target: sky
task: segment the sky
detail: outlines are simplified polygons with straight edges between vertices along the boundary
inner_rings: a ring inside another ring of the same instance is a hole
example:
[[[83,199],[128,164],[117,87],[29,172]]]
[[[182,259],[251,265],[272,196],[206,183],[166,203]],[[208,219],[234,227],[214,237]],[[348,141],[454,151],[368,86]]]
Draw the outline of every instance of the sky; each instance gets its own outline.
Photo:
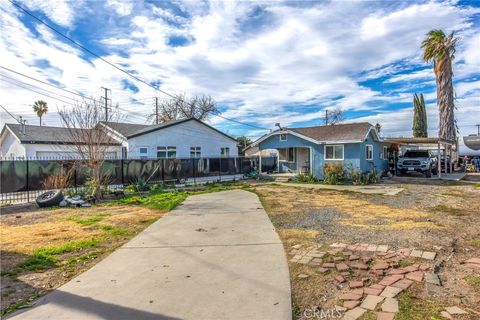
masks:
[[[422,61],[421,43],[429,29],[442,29],[447,33],[454,32],[459,39],[453,67],[456,98],[456,116],[461,135],[476,133],[475,124],[480,123],[480,1],[185,1],[108,0],[98,1],[25,0],[16,2],[41,19],[97,54],[156,87],[171,94],[212,95],[224,117],[261,128],[273,128],[277,122],[286,127],[322,125],[326,110],[342,109],[346,122],[366,121],[381,124],[383,136],[411,136],[414,93],[424,93],[427,105],[429,134],[434,137],[438,131],[435,79],[431,64]],[[0,66],[96,99],[102,95],[101,87],[107,87],[113,104],[118,104],[125,122],[146,123],[144,115],[153,111],[153,98],[168,99],[165,95],[119,71],[70,43],[16,8],[7,0],[0,2]],[[34,101],[41,99],[48,102],[49,111],[42,121],[44,125],[61,125],[57,110],[72,103],[79,98],[0,68],[0,104],[16,116],[22,116],[31,124],[38,124],[38,120],[31,107]],[[208,122],[233,136],[244,135],[255,138],[268,131],[213,116]],[[0,125],[15,121],[2,110]]]

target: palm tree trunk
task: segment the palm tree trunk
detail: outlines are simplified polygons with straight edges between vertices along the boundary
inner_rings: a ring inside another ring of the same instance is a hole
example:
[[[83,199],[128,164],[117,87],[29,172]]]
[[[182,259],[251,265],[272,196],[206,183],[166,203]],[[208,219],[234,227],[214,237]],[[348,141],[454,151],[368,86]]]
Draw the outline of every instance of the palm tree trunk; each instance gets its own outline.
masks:
[[[440,61],[435,67],[437,90],[437,103],[439,110],[439,137],[445,139],[455,139],[456,135],[454,115],[454,103],[452,77],[453,75],[451,61],[450,57],[446,57],[445,59]]]
[[[39,123],[40,121],[39,125],[42,126],[42,122],[41,119],[42,121],[42,116],[39,116]]]

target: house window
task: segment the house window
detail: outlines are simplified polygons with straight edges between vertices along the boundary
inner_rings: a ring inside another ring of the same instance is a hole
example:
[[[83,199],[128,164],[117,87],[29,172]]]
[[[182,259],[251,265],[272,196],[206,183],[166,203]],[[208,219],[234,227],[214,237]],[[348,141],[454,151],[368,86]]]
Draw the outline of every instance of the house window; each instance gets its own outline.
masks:
[[[326,145],[325,148],[324,152],[325,156],[325,160],[343,160],[344,156],[344,146],[342,145]]]
[[[388,150],[387,146],[383,146],[382,160],[383,159],[388,160]]]
[[[200,158],[201,156],[201,147],[191,147],[190,150],[190,157],[193,158]]]
[[[157,158],[162,159],[172,158],[176,158],[176,147],[174,146],[158,146],[157,149]]]
[[[288,161],[291,162],[295,162],[295,149],[293,148],[289,148],[288,151]]]
[[[221,157],[229,157],[230,155],[230,148],[228,147],[223,148],[222,146],[221,151]]]
[[[287,141],[287,134],[280,134],[280,141]]]
[[[366,160],[373,160],[373,145],[367,145],[365,146]]]
[[[146,147],[140,147],[139,149],[140,159],[146,159],[148,156],[148,148]]]
[[[128,156],[127,152],[127,148],[126,147],[122,147],[121,151],[122,153],[122,157],[123,159],[127,159],[127,154]]]

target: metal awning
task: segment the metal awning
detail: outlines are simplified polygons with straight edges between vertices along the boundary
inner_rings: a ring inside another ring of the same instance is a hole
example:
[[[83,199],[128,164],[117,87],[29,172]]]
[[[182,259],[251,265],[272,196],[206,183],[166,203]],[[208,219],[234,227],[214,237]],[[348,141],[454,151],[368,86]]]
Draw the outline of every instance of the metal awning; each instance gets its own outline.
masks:
[[[457,141],[453,140],[445,139],[436,137],[420,138],[412,138],[414,137],[408,138],[402,137],[394,138],[396,137],[393,137],[389,138],[384,138],[385,143],[386,142],[400,144],[439,144],[437,143],[448,145],[455,145]]]

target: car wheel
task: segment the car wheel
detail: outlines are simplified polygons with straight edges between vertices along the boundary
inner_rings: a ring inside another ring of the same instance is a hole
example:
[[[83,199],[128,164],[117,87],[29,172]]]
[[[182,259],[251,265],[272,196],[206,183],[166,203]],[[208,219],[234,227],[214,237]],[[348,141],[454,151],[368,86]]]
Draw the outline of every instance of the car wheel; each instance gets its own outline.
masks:
[[[50,191],[48,191],[44,193],[37,197],[36,202],[39,207],[49,207],[58,205],[64,198],[63,193],[59,190],[56,191],[54,190]]]

